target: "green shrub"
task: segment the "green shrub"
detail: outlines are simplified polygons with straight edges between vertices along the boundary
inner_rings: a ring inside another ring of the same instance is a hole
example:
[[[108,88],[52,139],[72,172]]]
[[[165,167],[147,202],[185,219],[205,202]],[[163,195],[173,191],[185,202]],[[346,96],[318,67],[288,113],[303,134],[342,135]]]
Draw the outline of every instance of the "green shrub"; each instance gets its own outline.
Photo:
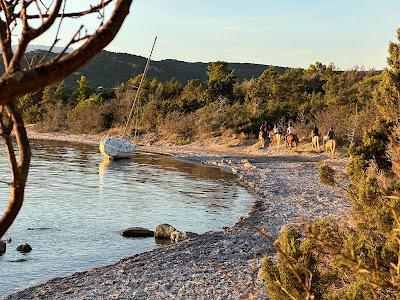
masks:
[[[313,252],[315,245],[312,241],[303,238],[302,234],[295,228],[290,227],[283,229],[276,243],[278,248],[277,257],[277,262],[274,262],[269,256],[263,259],[261,268],[263,278],[266,283],[266,289],[269,296],[273,299],[287,299],[290,297],[297,299],[306,299],[307,294],[318,296],[320,292],[316,286],[311,287],[308,291],[306,282],[310,279],[310,274],[314,277],[318,277],[319,273],[315,268],[315,259]]]
[[[325,163],[319,166],[319,177],[321,182],[326,185],[333,186],[335,185],[335,171],[327,164]]]
[[[112,109],[109,104],[99,104],[98,99],[94,98],[90,98],[86,100],[81,102],[69,111],[67,118],[67,125],[70,130],[74,132],[81,133],[97,133],[108,128],[111,128],[115,118],[115,113]]]

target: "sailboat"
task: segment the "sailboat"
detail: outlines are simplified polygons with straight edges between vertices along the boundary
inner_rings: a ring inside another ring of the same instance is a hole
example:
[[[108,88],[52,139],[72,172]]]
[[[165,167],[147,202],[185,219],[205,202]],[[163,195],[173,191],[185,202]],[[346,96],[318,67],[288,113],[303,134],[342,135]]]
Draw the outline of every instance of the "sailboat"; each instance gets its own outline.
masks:
[[[129,158],[133,156],[135,152],[136,146],[133,142],[126,138],[126,136],[130,128],[132,116],[135,108],[139,99],[142,86],[148,70],[152,54],[157,40],[157,35],[154,40],[153,45],[144,70],[138,89],[131,107],[129,116],[127,121],[125,127],[122,137],[108,136],[101,140],[99,147],[100,152],[106,157],[110,159],[118,159]],[[137,129],[135,128],[134,138],[136,138],[137,133]]]

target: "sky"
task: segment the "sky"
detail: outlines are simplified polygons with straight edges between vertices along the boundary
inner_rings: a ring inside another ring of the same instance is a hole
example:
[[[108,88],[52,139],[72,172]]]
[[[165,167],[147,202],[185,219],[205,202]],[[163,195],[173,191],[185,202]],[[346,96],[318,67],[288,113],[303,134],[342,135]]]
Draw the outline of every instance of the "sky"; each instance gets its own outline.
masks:
[[[386,66],[387,49],[389,41],[396,41],[396,30],[400,25],[400,1],[388,0],[377,1],[363,0],[246,0],[134,0],[131,11],[120,32],[115,39],[106,49],[112,51],[148,56],[155,34],[159,35],[153,58],[157,60],[166,59],[175,59],[193,62],[197,61],[208,62],[218,60],[233,62],[245,62],[292,67],[306,67],[317,61],[327,64],[332,63],[344,70],[357,66],[362,67],[380,69]],[[66,36],[71,35],[80,24],[73,22],[62,32]],[[71,10],[87,6],[90,1],[75,1]],[[88,17],[85,21],[89,29],[98,23],[98,19]],[[51,44],[50,37],[43,37],[37,44]]]

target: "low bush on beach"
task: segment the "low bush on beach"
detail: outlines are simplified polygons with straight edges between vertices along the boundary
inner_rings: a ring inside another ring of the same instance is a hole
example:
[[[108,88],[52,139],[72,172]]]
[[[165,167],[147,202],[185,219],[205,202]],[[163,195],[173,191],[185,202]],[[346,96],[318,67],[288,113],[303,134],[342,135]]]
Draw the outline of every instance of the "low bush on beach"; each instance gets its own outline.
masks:
[[[111,128],[114,121],[114,114],[107,103],[97,103],[97,100],[87,99],[87,101],[81,102],[68,112],[67,119],[67,126],[70,131],[80,133],[97,133],[103,130]]]
[[[177,113],[171,113],[158,127],[160,134],[166,139],[178,145],[183,145],[192,142],[196,134],[197,127],[195,118],[193,114],[188,115],[184,115]]]
[[[50,103],[46,105],[46,113],[43,117],[43,121],[42,124],[44,124],[47,130],[51,131],[55,131],[68,128],[67,127],[67,121],[68,107],[60,101],[59,101],[55,103]]]
[[[326,185],[333,186],[335,185],[335,172],[326,162],[319,167],[319,176],[322,183]]]

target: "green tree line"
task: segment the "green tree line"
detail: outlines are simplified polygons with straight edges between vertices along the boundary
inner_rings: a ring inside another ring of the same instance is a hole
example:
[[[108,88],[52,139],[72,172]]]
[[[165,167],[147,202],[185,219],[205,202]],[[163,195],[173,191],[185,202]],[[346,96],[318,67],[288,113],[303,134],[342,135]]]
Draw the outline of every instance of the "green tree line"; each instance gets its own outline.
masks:
[[[301,134],[305,136],[313,124],[321,126],[324,130],[331,126],[335,126],[340,139],[345,143],[349,129],[341,116],[345,114],[352,116],[357,108],[357,120],[353,120],[358,142],[362,137],[362,128],[370,118],[369,114],[373,113],[374,96],[383,79],[383,73],[373,70],[366,71],[355,68],[347,71],[338,71],[333,64],[327,66],[317,62],[306,69],[289,69],[282,73],[271,67],[264,71],[259,77],[248,80],[240,81],[233,70],[224,62],[218,61],[210,64],[207,71],[208,80],[203,82],[191,80],[183,84],[174,78],[163,83],[156,78],[145,79],[140,99],[137,127],[138,132],[154,132],[177,143],[187,143],[201,137],[243,133],[247,135],[256,134],[261,123],[266,122],[283,124],[290,120],[296,122]],[[121,126],[125,123],[131,103],[142,76],[138,75],[109,92],[92,88],[90,84],[90,79],[83,76],[78,80],[76,88],[71,93],[62,82],[21,98],[19,104],[27,123],[40,123],[51,130],[68,130],[76,132],[100,132],[109,128]]]

